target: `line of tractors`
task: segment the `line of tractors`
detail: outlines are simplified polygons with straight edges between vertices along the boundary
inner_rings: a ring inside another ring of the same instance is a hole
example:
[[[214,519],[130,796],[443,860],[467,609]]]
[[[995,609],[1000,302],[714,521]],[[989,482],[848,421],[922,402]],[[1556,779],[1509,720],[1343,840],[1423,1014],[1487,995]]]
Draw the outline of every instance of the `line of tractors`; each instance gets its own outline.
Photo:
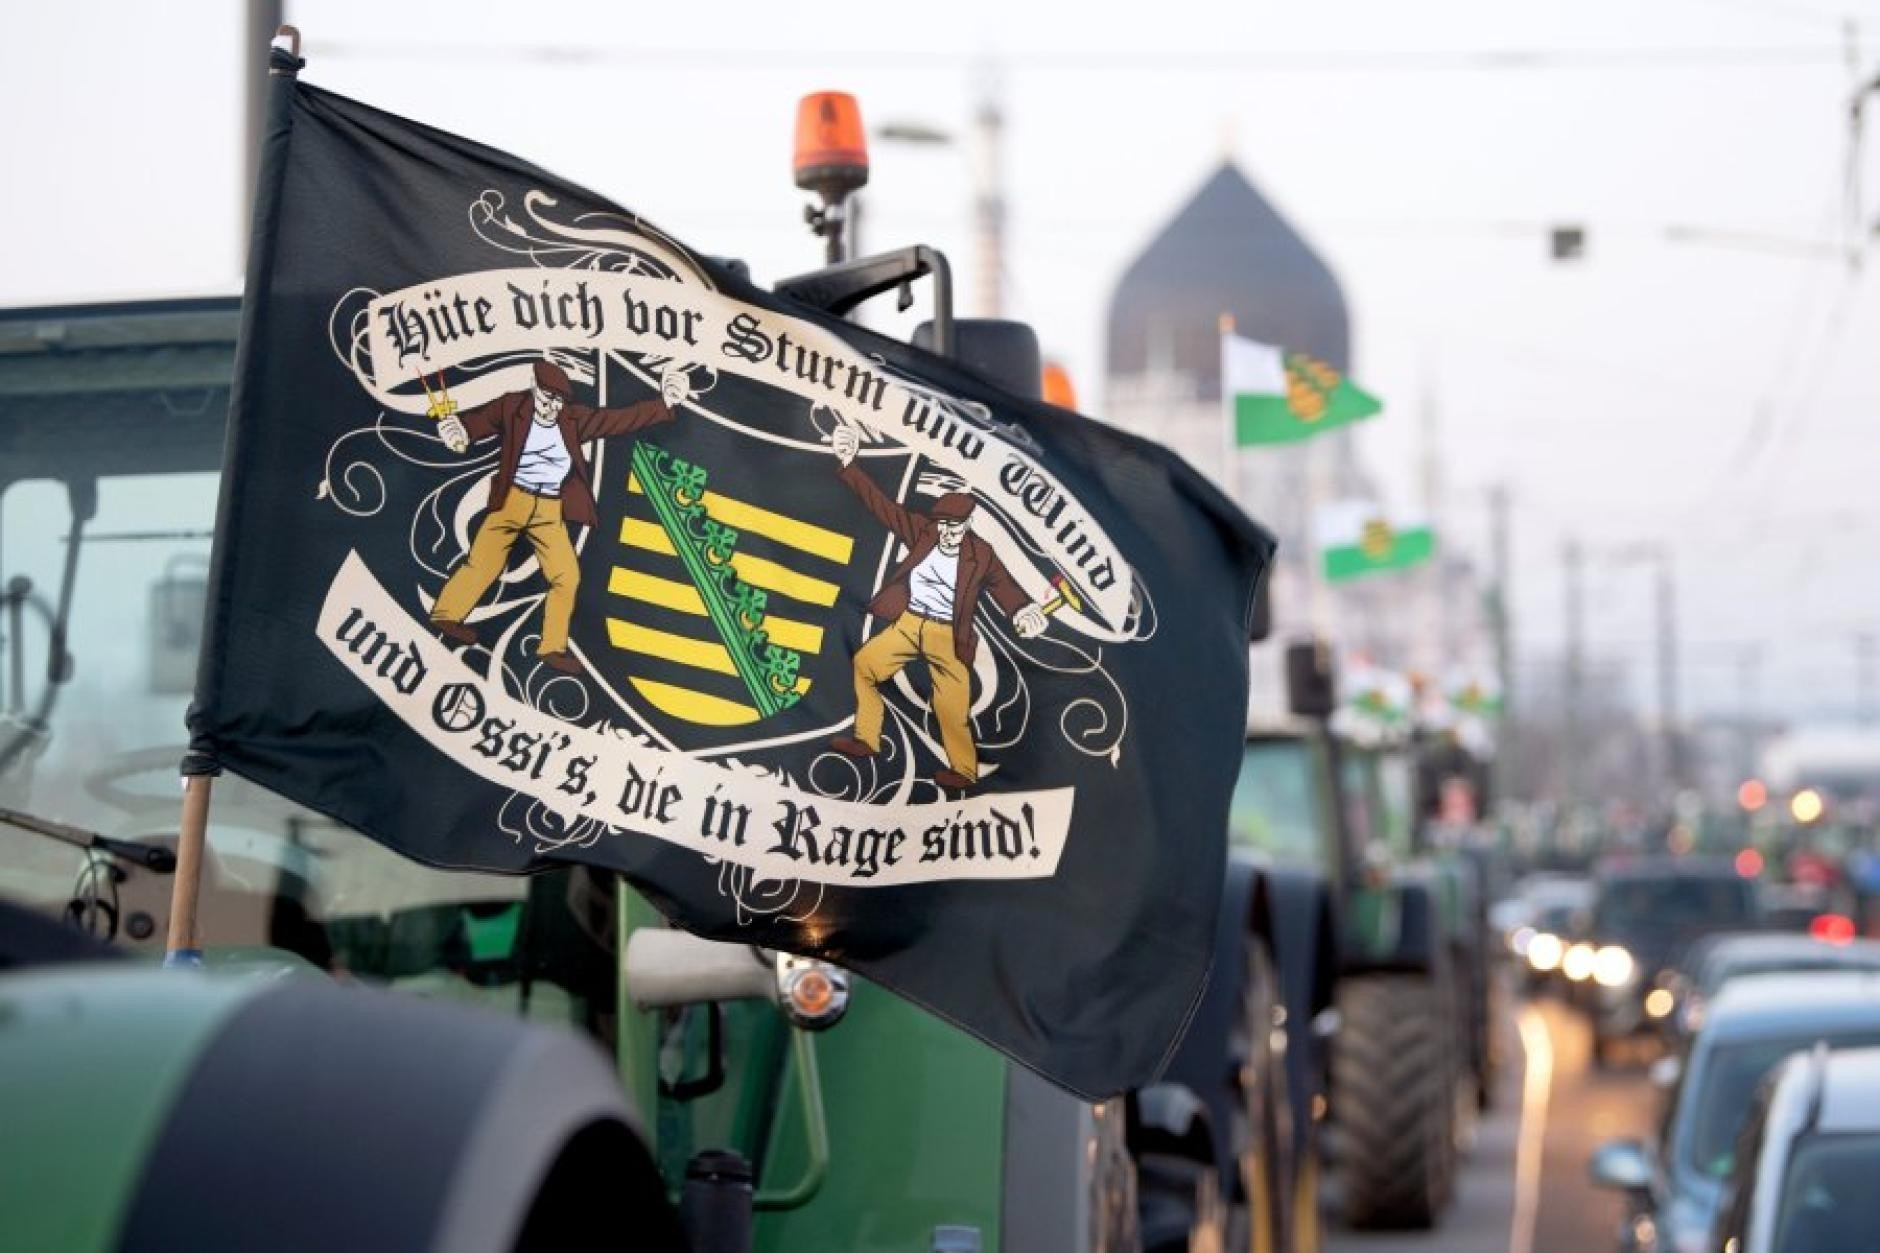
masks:
[[[86,534],[127,488],[172,493],[174,519],[143,523],[171,558],[150,603],[185,606],[152,622],[151,667],[188,651],[191,589],[214,496],[238,305],[231,299],[0,311],[0,494],[39,491],[35,508],[6,511],[0,550],[9,687],[0,733],[0,800],[12,825],[0,894],[39,909],[0,908],[0,1064],[9,1133],[0,1149],[0,1247],[42,1249],[551,1249],[577,1238],[646,1250],[952,1253],[1319,1249],[1325,1211],[1364,1227],[1427,1227],[1441,1220],[1475,1116],[1496,1087],[1482,876],[1468,833],[1433,822],[1437,792],[1461,779],[1481,793],[1479,765],[1440,739],[1361,740],[1338,728],[1333,662],[1323,642],[1255,644],[1285,654],[1286,712],[1251,726],[1228,833],[1229,861],[1208,991],[1163,1082],[1098,1105],[1073,1098],[949,1025],[832,966],[679,934],[624,882],[579,867],[515,880],[425,870],[232,780],[219,794],[201,910],[212,969],[201,975],[146,970],[166,930],[175,796],[135,784],[174,765],[178,752],[61,752],[86,707],[122,712],[156,700],[181,723],[181,698],[84,665],[107,650],[120,612],[74,589],[122,533]],[[777,290],[837,314],[931,279],[933,319],[916,337],[1019,393],[1040,393],[1038,338],[1022,323],[954,318],[944,256],[911,248],[828,265]],[[95,801],[96,831],[21,812],[71,777]]]

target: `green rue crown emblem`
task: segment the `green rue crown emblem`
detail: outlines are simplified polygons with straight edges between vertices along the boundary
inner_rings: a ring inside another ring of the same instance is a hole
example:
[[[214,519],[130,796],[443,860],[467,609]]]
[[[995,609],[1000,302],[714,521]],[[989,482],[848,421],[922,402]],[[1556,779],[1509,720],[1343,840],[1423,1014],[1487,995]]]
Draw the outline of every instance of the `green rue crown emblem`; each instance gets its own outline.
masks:
[[[638,442],[632,453],[633,467],[660,524],[680,558],[756,707],[765,718],[795,705],[801,654],[771,644],[764,626],[768,593],[741,581],[732,567],[739,532],[710,517],[703,503],[708,475],[705,468],[675,457],[647,443]]]

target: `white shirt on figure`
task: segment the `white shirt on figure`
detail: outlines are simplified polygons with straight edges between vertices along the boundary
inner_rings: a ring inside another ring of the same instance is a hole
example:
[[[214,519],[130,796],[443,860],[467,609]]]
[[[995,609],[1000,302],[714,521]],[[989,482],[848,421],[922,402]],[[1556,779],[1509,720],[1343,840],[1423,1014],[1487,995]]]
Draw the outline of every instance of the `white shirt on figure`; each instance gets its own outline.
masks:
[[[952,622],[958,567],[958,552],[948,555],[936,546],[912,573],[910,581],[910,610],[933,621]]]
[[[558,495],[572,465],[572,458],[557,424],[532,421],[514,480],[524,488],[539,495]]]

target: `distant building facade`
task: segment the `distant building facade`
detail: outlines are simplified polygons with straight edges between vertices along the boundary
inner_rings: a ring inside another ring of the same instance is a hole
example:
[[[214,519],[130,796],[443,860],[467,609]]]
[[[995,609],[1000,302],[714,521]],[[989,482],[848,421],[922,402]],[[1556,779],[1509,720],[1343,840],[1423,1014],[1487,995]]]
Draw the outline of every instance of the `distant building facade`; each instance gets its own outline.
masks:
[[[1310,354],[1345,372],[1354,363],[1349,311],[1342,287],[1326,261],[1232,161],[1222,163],[1129,264],[1113,294],[1108,316],[1104,415],[1108,421],[1174,449],[1280,537],[1281,559],[1274,581],[1275,630],[1284,636],[1303,633],[1318,619],[1341,646],[1386,667],[1432,671],[1482,661],[1488,652],[1478,580],[1469,562],[1440,544],[1438,561],[1419,570],[1314,592],[1311,564],[1317,560],[1311,517],[1314,502],[1378,495],[1358,457],[1351,427],[1292,446],[1237,450],[1230,443],[1220,370],[1220,331],[1224,315],[1240,336]],[[1399,405],[1394,421],[1409,420],[1407,409]]]
[[[1326,262],[1233,163],[1223,162],[1125,270],[1112,297],[1106,333],[1106,396],[1102,412],[1116,425],[1168,445],[1226,490],[1280,536],[1283,552],[1296,558],[1309,549],[1308,477],[1318,473],[1320,491],[1329,495],[1359,495],[1366,486],[1356,464],[1348,431],[1296,446],[1238,454],[1232,449],[1223,404],[1220,370],[1220,327],[1223,316],[1231,317],[1238,335],[1308,353],[1344,372],[1351,360],[1349,320],[1343,291]]]

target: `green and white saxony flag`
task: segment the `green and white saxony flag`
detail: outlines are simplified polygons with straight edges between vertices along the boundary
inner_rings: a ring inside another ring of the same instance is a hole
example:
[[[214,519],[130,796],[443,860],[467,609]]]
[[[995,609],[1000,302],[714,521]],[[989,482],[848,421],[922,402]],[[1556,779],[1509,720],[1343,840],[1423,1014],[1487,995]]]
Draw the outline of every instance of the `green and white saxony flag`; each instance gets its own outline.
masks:
[[[1234,426],[1234,443],[1239,446],[1292,443],[1382,412],[1382,404],[1327,364],[1306,355],[1244,338],[1229,332],[1222,336],[1222,383]]]
[[[1501,713],[1503,706],[1502,694],[1499,684],[1492,676],[1472,671],[1459,671],[1451,674],[1445,686],[1445,693],[1451,707],[1459,713],[1480,717],[1495,717]]]
[[[1403,674],[1378,667],[1360,664],[1350,667],[1349,695],[1346,702],[1348,708],[1355,714],[1385,727],[1397,727],[1404,723],[1412,713],[1413,693],[1409,679]]]
[[[1317,514],[1317,530],[1324,574],[1329,583],[1343,582],[1373,574],[1410,568],[1429,560],[1435,549],[1435,534],[1425,519],[1409,516],[1393,519],[1375,502],[1353,500],[1324,505]]]

